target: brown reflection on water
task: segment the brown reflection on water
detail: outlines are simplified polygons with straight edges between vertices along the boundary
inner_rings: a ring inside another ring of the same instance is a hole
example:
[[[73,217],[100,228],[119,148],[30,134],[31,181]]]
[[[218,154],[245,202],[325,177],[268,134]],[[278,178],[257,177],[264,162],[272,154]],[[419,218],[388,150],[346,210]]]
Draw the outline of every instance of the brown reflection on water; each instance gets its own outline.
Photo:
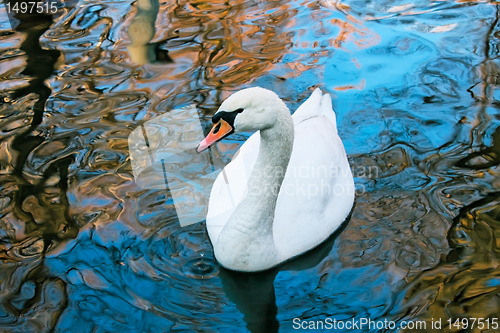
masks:
[[[493,94],[497,88],[498,65],[496,60],[499,54],[498,41],[495,35],[498,28],[500,9],[496,4],[495,14],[485,35],[483,44],[484,60],[474,69],[474,78],[480,81],[473,84],[468,90],[477,102],[477,113],[472,121],[473,126],[471,132],[469,153],[455,162],[461,173],[474,180],[492,177],[491,190],[486,190],[478,185],[473,185],[463,180],[454,191],[441,186],[443,204],[447,206],[452,205],[460,207],[453,219],[446,238],[450,250],[442,254],[438,265],[418,275],[405,289],[402,310],[413,311],[420,314],[419,318],[430,322],[437,319],[442,319],[444,327],[443,331],[450,332],[459,331],[459,326],[448,327],[448,319],[453,323],[464,318],[483,318],[491,322],[498,318],[500,283],[499,255],[500,251],[499,234],[500,220],[500,197],[497,167],[500,161],[498,153],[500,148],[500,126],[496,127],[491,135],[491,141],[485,148],[483,132],[490,130],[492,119],[487,109],[497,102]],[[499,328],[489,324],[482,327],[477,324],[467,330],[472,332],[495,331]],[[414,298],[426,299],[426,303],[416,306]],[[482,196],[478,196],[478,191],[484,191]]]
[[[7,103],[7,108],[2,107],[4,130],[11,132],[11,136],[5,137],[2,143],[2,230],[0,246],[0,257],[2,264],[0,283],[1,295],[0,311],[2,315],[0,321],[1,325],[15,325],[27,332],[38,328],[53,329],[67,304],[66,283],[61,279],[52,275],[44,266],[45,254],[76,237],[78,230],[68,212],[67,188],[68,184],[68,167],[72,162],[71,157],[52,160],[35,178],[24,173],[24,167],[34,149],[46,140],[38,128],[43,121],[45,105],[51,93],[44,81],[52,75],[54,67],[60,56],[60,51],[42,49],[39,40],[40,36],[49,29],[53,17],[42,15],[27,16],[19,14],[15,17],[21,21],[14,32],[14,36],[21,36],[18,47],[24,59],[22,69],[14,66],[10,73],[6,73],[3,80],[22,78],[26,84],[14,86],[2,100]]]

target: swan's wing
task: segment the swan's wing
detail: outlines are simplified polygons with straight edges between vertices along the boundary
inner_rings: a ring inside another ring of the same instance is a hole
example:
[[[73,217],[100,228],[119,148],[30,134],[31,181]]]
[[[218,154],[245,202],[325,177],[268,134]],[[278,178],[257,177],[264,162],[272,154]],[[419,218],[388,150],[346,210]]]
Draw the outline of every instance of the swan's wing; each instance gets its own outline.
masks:
[[[219,234],[236,207],[241,201],[245,194],[249,176],[255,164],[258,154],[260,142],[260,135],[258,131],[252,135],[241,147],[236,155],[233,159],[223,170],[218,176],[215,181],[211,191],[206,222],[208,232],[210,239],[214,244],[217,239]]]
[[[291,158],[278,198],[275,214],[273,229],[274,238],[279,252],[289,258],[305,252],[319,244],[332,234],[346,218],[351,210],[354,199],[354,185],[351,171],[343,145],[332,123],[323,115],[311,117],[297,124],[295,130],[295,140]]]
[[[307,100],[301,104],[301,106],[297,109],[293,115],[293,117],[300,117],[313,115],[317,115],[320,108],[321,103],[322,93],[320,89],[316,88]]]
[[[323,95],[320,89],[316,88],[309,98],[299,107],[293,115],[294,120],[296,123],[298,119],[306,119],[312,116],[317,116],[322,115],[326,117],[331,123],[334,127],[336,133],[337,130],[335,114],[332,107],[332,103],[331,98],[329,94],[325,94]]]

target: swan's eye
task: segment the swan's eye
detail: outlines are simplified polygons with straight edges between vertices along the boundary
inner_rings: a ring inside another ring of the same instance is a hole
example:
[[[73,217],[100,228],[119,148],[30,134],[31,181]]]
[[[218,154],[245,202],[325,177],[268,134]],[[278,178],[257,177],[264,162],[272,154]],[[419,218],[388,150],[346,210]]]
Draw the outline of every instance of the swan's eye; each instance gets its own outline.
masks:
[[[220,129],[222,123],[220,121],[217,126],[213,129],[213,134],[217,134]]]
[[[233,112],[241,113],[245,110],[242,108],[240,108],[236,110]]]

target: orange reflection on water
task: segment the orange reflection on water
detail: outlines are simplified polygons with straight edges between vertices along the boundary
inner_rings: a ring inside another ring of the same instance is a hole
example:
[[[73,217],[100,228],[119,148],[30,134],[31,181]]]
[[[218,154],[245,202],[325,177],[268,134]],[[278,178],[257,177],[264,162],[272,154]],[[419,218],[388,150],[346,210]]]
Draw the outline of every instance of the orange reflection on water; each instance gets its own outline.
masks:
[[[338,26],[341,30],[338,36],[334,41],[334,46],[337,48],[341,48],[345,42],[351,42],[355,44],[359,49],[371,47],[377,45],[380,41],[380,36],[373,31],[364,26],[362,22],[356,19],[352,15],[347,15],[347,20],[351,22],[343,21],[336,19],[332,19],[331,23]]]
[[[353,43],[360,49],[371,47],[378,44],[380,41],[380,36],[374,31],[365,26],[362,20],[358,19],[348,12],[352,11],[349,5],[336,1],[330,1],[323,1],[323,5],[328,8],[343,13],[345,17],[344,19],[332,19],[330,23],[340,28],[340,32],[333,42],[333,46],[337,48],[342,48],[344,43],[349,42]]]
[[[352,89],[360,90],[364,89],[365,85],[365,79],[362,79],[360,83],[356,85],[348,85],[335,87],[334,90],[339,91],[351,90]]]

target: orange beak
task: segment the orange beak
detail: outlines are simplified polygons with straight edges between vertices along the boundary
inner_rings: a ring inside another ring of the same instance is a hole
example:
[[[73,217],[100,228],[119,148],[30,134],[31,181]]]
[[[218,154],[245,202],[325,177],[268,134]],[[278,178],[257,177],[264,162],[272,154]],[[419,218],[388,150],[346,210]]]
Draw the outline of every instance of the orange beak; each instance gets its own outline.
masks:
[[[222,139],[233,131],[232,126],[224,120],[220,119],[213,127],[210,132],[205,138],[205,139],[200,142],[197,148],[197,152],[199,153],[205,150],[214,144]]]

